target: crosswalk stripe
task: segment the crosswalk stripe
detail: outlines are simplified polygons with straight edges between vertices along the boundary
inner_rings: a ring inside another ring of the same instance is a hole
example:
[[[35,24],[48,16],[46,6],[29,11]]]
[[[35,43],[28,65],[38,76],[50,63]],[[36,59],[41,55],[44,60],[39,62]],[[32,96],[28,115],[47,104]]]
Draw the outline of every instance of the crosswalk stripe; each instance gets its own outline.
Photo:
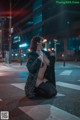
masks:
[[[1,99],[0,99],[1,102],[3,100]]]
[[[11,85],[16,87],[22,90],[24,90],[25,84],[26,83],[14,83],[16,84],[11,84]],[[59,96],[63,96],[62,97],[66,95],[59,93],[57,93],[58,98]]]
[[[11,65],[7,66],[1,65],[0,67],[0,71],[26,71],[27,70],[26,66],[23,67],[21,66],[17,68],[18,67],[10,66]]]
[[[66,87],[71,89],[80,90],[80,86],[79,85],[69,84],[71,83],[60,82],[56,82],[57,85],[62,87]],[[24,90],[25,84],[26,83],[15,83],[11,84],[11,85],[21,89]]]
[[[25,84],[26,83],[13,83],[15,84],[11,84],[11,85],[21,89],[24,90]]]
[[[57,93],[57,96],[60,97],[64,97],[65,95],[66,94]]]
[[[59,74],[61,75],[70,75],[72,72],[72,70],[64,70],[64,71]]]
[[[57,82],[57,85],[63,87],[69,88],[77,90],[80,90],[80,85],[76,85],[63,82]]]
[[[29,106],[20,107],[18,108],[26,114],[30,116],[28,117],[30,117],[34,120],[80,120],[80,118],[78,118],[78,117],[67,112],[61,109],[51,105],[47,104],[48,105],[43,105]]]

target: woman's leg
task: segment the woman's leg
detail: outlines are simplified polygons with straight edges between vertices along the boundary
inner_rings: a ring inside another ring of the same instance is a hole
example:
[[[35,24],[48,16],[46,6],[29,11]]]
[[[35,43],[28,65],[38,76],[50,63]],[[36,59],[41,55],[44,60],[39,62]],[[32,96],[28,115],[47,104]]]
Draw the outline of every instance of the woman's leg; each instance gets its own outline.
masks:
[[[45,82],[44,84],[44,82],[40,84],[39,87],[36,88],[36,91],[37,95],[48,98],[55,96],[56,96],[57,92],[57,91],[53,84],[49,82]]]

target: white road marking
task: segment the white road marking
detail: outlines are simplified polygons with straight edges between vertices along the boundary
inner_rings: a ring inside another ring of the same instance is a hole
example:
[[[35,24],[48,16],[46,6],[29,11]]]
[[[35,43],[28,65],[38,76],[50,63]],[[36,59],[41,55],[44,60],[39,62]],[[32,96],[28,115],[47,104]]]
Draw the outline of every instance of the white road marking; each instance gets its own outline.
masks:
[[[79,79],[78,81],[80,81]]]
[[[72,70],[65,70],[61,73],[59,74],[61,75],[70,75],[72,72]]]
[[[80,85],[70,84],[71,83],[60,82],[55,83],[59,86],[68,88],[76,90],[80,90]],[[25,84],[26,83],[15,83],[11,84],[11,85],[16,87],[22,90],[24,90]],[[64,94],[61,95],[66,96]],[[60,96],[60,94],[57,95]]]
[[[14,71],[14,69],[6,66],[0,66],[0,71]]]
[[[76,67],[80,68],[80,66],[79,65],[71,64],[73,65],[69,64],[67,65],[70,65],[72,67]]]
[[[57,82],[58,87],[59,86],[68,88],[76,90],[80,90],[80,85],[71,84],[63,82]]]
[[[11,65],[7,66],[1,65],[0,67],[0,71],[26,71],[27,70],[26,66],[22,66],[18,67],[16,65],[16,67]]]
[[[65,95],[66,94],[57,93],[58,98],[60,95],[60,97],[64,97]]]
[[[0,66],[1,71],[2,70],[7,69],[11,69],[9,67],[5,66]]]
[[[11,84],[11,85],[21,89],[22,90],[24,90],[25,84],[26,83],[13,83],[15,84]]]
[[[25,84],[26,83],[13,83],[15,84],[11,84],[11,85],[16,87],[22,90],[24,90]],[[62,97],[66,95],[58,93],[57,94],[58,98],[60,96],[62,96]]]
[[[79,118],[76,116],[69,113],[54,106],[47,104],[48,105],[43,105],[29,106],[19,107],[20,110],[24,112],[24,113],[28,115],[34,120],[80,120],[80,118]]]
[[[1,102],[3,100],[1,99],[0,99]]]

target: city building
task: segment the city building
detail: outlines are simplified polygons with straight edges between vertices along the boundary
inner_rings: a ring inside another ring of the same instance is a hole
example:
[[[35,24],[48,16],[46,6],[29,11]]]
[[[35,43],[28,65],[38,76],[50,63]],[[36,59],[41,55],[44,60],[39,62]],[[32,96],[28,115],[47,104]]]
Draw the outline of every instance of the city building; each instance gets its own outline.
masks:
[[[12,7],[11,12],[12,10],[12,15],[11,22],[12,20],[11,26],[13,29],[13,33],[11,34],[12,50],[14,51],[18,51],[18,52],[22,49],[23,53],[26,54],[27,54],[30,43],[31,38],[36,35],[38,35],[43,36],[46,40],[47,38],[47,49],[53,49],[54,53],[56,50],[56,56],[57,60],[63,60],[62,54],[63,55],[64,53],[66,61],[67,60],[74,60],[75,58],[79,60],[80,52],[80,16],[80,11],[79,13],[80,8],[80,4],[76,3],[69,4],[69,3],[64,4],[59,2],[55,0],[33,0],[27,1],[29,2],[23,1],[17,2],[14,0],[15,2],[11,1]],[[5,34],[5,35],[7,39],[7,43],[10,43],[9,42],[9,32],[8,30]],[[21,48],[18,46],[26,43],[28,45],[27,47]],[[8,44],[5,46],[4,44],[2,45],[4,49],[9,50],[9,46]],[[7,23],[9,22],[9,19],[6,19]],[[56,38],[57,42],[55,43],[54,41]],[[5,43],[6,42],[3,40],[1,40],[5,42],[2,43]],[[55,46],[56,44],[56,48],[55,50]],[[8,25],[7,27],[9,27]]]

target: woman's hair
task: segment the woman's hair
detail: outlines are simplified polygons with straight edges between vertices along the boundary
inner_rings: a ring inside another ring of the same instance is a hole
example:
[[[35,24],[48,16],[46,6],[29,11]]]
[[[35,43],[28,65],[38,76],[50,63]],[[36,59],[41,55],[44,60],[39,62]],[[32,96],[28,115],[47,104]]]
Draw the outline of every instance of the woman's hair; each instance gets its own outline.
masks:
[[[31,50],[36,51],[37,47],[37,43],[40,42],[41,38],[42,40],[43,38],[39,36],[35,36],[31,39],[30,48]]]

